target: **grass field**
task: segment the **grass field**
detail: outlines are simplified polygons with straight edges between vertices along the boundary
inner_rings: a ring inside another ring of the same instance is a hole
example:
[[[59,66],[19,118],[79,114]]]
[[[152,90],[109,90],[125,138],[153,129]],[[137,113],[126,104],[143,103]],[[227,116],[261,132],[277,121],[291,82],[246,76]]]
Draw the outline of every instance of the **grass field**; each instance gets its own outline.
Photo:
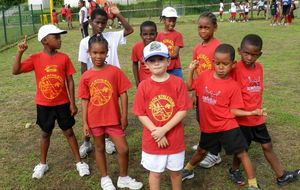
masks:
[[[48,162],[50,169],[41,180],[31,180],[32,170],[39,161],[39,147],[40,131],[38,127],[24,128],[27,122],[35,123],[36,109],[33,100],[35,93],[34,73],[15,76],[11,75],[11,66],[15,56],[16,48],[12,48],[0,53],[0,102],[1,106],[0,113],[0,140],[1,144],[0,153],[0,189],[78,189],[82,190],[93,189],[99,189],[99,177],[93,153],[85,160],[91,167],[91,176],[80,178],[75,168],[74,159],[66,141],[58,127],[54,130],[48,155]],[[216,37],[223,42],[229,43],[237,48],[243,36],[249,33],[257,33],[264,39],[263,54],[259,60],[263,63],[265,79],[264,106],[268,109],[268,116],[266,120],[274,144],[274,148],[286,169],[290,170],[300,168],[300,148],[299,144],[300,134],[300,79],[299,75],[300,71],[299,62],[300,58],[299,49],[300,20],[296,19],[293,25],[286,27],[271,27],[267,21],[261,20],[245,23],[234,23],[220,22]],[[227,174],[231,161],[231,157],[226,155],[222,152],[223,163],[211,169],[196,168],[196,178],[183,183],[183,190],[234,190],[245,189],[241,187],[237,187],[228,180]],[[147,173],[140,164],[141,150],[141,133],[142,129],[137,119],[130,111],[129,118],[129,125],[126,132],[130,148],[129,174],[146,184],[144,189],[149,189],[147,179]],[[271,169],[265,160],[260,147],[254,143],[249,152],[255,167],[258,181],[264,190],[300,190],[300,180],[282,188],[278,188],[275,182],[275,177]],[[197,33],[196,16],[180,18],[176,28],[184,35],[185,46],[180,53],[185,75],[187,73],[187,66],[191,60],[193,48],[200,40]],[[78,72],[73,76],[77,86],[80,75],[80,69],[77,59],[78,48],[81,37],[79,30],[74,30],[63,36],[63,43],[61,51],[66,52],[71,58]],[[195,112],[191,110],[185,120],[186,161],[190,158],[193,152],[190,147],[197,143],[199,139],[197,122],[194,117]],[[127,45],[119,47],[119,56],[123,70],[134,84],[131,68],[130,54],[132,45],[139,40],[139,28],[135,26],[135,32],[127,38]],[[109,173],[116,185],[118,173],[116,154],[107,156]],[[30,45],[23,58],[34,52],[40,51],[42,47],[35,37],[27,43]],[[76,117],[77,122],[74,128],[78,141],[82,142],[81,118],[79,113]],[[168,176],[164,173],[162,181],[162,190],[170,190],[170,182]],[[129,92],[129,106],[130,110],[136,89],[133,87]],[[158,24],[160,31],[163,25]],[[158,23],[158,18],[152,18]],[[78,107],[80,102],[77,99]]]

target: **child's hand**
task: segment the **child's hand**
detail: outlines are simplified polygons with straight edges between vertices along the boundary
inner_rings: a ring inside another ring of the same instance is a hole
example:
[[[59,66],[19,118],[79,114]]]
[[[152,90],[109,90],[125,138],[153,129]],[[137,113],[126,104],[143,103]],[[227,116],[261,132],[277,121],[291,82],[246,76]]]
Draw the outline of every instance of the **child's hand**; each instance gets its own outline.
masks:
[[[27,42],[27,35],[25,35],[24,40],[24,41],[19,43],[18,46],[18,52],[20,53],[24,53],[28,47]]]
[[[199,63],[199,61],[197,60],[193,60],[189,66],[189,69],[193,71],[194,70],[198,67]]]
[[[115,16],[121,13],[120,12],[120,11],[116,5],[112,4],[110,8],[110,12]]]
[[[156,127],[156,129],[151,132],[151,135],[157,143],[158,142],[163,138],[161,137],[164,137],[167,131],[166,131],[164,127]]]
[[[122,129],[125,130],[128,125],[128,121],[127,116],[121,116],[121,120],[120,121]]]
[[[252,110],[253,115],[263,116],[267,116],[267,113],[266,108],[262,108],[264,109],[257,109],[253,111]]]
[[[71,116],[75,116],[77,114],[78,110],[77,106],[74,104],[70,104],[70,108]]]
[[[165,147],[169,146],[167,138],[165,136],[163,137],[162,137],[160,141],[157,142],[159,148],[167,148]]]
[[[83,132],[84,136],[90,136],[89,128],[87,124],[83,124]]]

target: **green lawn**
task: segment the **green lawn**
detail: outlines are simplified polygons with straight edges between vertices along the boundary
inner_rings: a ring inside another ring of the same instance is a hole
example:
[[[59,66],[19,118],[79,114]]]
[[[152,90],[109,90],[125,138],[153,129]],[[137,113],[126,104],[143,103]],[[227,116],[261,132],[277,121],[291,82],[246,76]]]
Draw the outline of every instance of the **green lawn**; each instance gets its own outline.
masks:
[[[34,73],[15,76],[11,75],[11,66],[17,49],[15,47],[0,53],[0,101],[1,105],[0,114],[0,138],[1,142],[0,155],[0,189],[99,189],[99,177],[93,153],[85,160],[91,167],[91,173],[89,177],[80,178],[76,170],[73,157],[65,139],[58,127],[54,130],[48,156],[48,162],[50,169],[41,180],[31,180],[32,170],[39,161],[39,147],[40,131],[38,127],[33,127],[26,130],[24,126],[28,122],[35,123],[36,110],[33,100],[35,93]],[[272,28],[266,20],[259,20],[247,23],[236,23],[220,22],[216,37],[223,42],[229,43],[237,48],[243,36],[249,33],[257,33],[264,39],[263,54],[259,61],[263,63],[265,79],[264,105],[268,110],[268,116],[266,120],[273,140],[275,150],[286,169],[290,170],[300,168],[300,148],[299,144],[300,134],[300,79],[299,75],[300,71],[299,62],[300,58],[299,49],[300,20],[296,19],[293,25],[286,27],[280,26]],[[228,180],[227,173],[230,166],[231,158],[222,152],[223,163],[211,169],[196,168],[196,175],[194,179],[184,182],[183,186],[185,190],[233,190],[244,189],[234,185]],[[130,111],[129,118],[129,125],[126,132],[130,148],[130,161],[129,174],[145,183],[145,189],[149,189],[147,179],[147,171],[140,165],[141,149],[141,135],[142,129],[138,121]],[[254,143],[249,151],[256,170],[258,180],[263,189],[272,190],[280,189],[287,190],[298,190],[300,186],[300,181],[279,189],[275,183],[275,176],[264,158],[260,147]],[[185,75],[187,73],[187,66],[191,60],[193,48],[200,40],[197,33],[197,27],[195,23],[197,16],[180,17],[176,28],[184,35],[185,46],[180,52]],[[119,56],[121,61],[122,69],[134,84],[131,68],[130,54],[132,45],[140,40],[138,24],[143,19],[133,20],[135,32],[127,38],[127,45],[119,47]],[[80,69],[77,59],[78,48],[81,36],[77,28],[63,36],[63,43],[61,51],[66,52],[71,58],[78,72],[73,76],[77,86],[80,76]],[[199,139],[199,134],[194,111],[190,110],[185,120],[186,152],[186,161],[192,156],[191,146],[197,143]],[[108,155],[108,170],[115,184],[118,176],[117,155]],[[29,47],[24,57],[41,50],[42,46],[34,37],[29,43]],[[74,128],[79,142],[82,142],[81,118],[79,113],[76,118],[77,122]],[[168,176],[164,173],[161,186],[163,190],[170,190],[170,182]],[[133,87],[129,92],[129,98],[130,110],[136,89]],[[159,30],[163,29],[157,17],[152,19],[157,22]],[[78,107],[80,102],[77,99]]]

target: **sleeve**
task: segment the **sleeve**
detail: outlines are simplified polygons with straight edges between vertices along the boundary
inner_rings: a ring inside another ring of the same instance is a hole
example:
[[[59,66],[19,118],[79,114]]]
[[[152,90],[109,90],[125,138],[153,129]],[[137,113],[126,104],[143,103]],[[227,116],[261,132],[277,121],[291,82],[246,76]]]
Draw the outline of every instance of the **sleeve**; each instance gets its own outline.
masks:
[[[161,32],[159,32],[155,40],[161,42],[162,41],[161,36]]]
[[[132,49],[131,56],[132,63],[133,62],[137,62],[140,60],[138,58],[136,45],[134,45]]]
[[[120,30],[122,31],[112,32],[113,33],[113,37],[114,43],[116,43],[120,45],[122,45],[126,44],[126,37],[124,37],[124,30]]]
[[[180,78],[180,85],[178,89],[177,90],[178,97],[177,101],[176,105],[177,103],[177,111],[181,111],[191,109],[192,107],[192,101],[190,97],[189,96],[186,86]]]
[[[147,115],[146,112],[146,107],[145,103],[146,105],[145,98],[145,94],[143,90],[143,81],[138,87],[137,91],[136,92],[133,104],[132,111],[136,116],[143,116]]]
[[[66,76],[68,76],[74,74],[76,71],[73,65],[73,64],[68,56],[66,56]]]
[[[184,44],[183,43],[183,38],[182,34],[178,32],[178,34],[175,42],[175,46],[177,46],[181,48],[183,48]]]
[[[86,45],[85,42],[87,41],[84,39],[86,38],[82,39],[79,46],[78,61],[81,62],[82,62],[86,64],[89,62],[88,50]]]
[[[235,83],[234,87],[232,89],[232,94],[230,100],[230,108],[233,109],[235,108],[240,109],[244,108],[244,104],[243,100],[240,86],[236,83]]]
[[[131,88],[131,83],[127,77],[121,70],[117,68],[118,70],[118,94],[124,93],[126,91]]]
[[[88,81],[85,76],[87,75],[85,73],[88,73],[86,72],[82,75],[82,76],[79,83],[77,96],[82,99],[90,99],[89,87],[88,82]]]
[[[28,58],[21,62],[21,72],[26,73],[31,71],[34,70],[34,55],[29,56]]]

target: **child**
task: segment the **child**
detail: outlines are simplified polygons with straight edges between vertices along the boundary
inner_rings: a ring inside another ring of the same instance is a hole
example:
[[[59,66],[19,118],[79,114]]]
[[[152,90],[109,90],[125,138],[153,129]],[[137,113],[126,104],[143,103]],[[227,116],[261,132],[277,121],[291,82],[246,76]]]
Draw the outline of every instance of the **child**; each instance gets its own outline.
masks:
[[[87,37],[89,35],[88,32],[88,27],[89,23],[88,18],[88,11],[86,7],[85,6],[85,1],[81,0],[79,0],[78,5],[78,6],[80,10],[78,14],[79,14],[79,21],[81,33],[82,34],[82,38]]]
[[[58,14],[54,8],[52,11],[52,24],[58,26]]]
[[[258,3],[258,9],[257,16],[259,16],[260,12],[263,11],[264,13],[264,17],[266,17],[265,1],[266,0],[259,0]]]
[[[143,125],[142,148],[142,158],[141,163],[145,169],[149,170],[149,182],[150,190],[159,190],[161,174],[167,168],[170,172],[170,176],[173,190],[181,190],[182,188],[181,171],[183,167],[185,150],[184,137],[184,131],[182,121],[187,113],[187,109],[191,108],[192,104],[185,85],[181,79],[167,73],[169,61],[168,47],[161,42],[153,41],[144,48],[144,59],[148,68],[153,75],[141,82],[136,93],[133,107],[133,111]]]
[[[245,5],[244,1],[241,1],[239,5],[239,22],[243,22],[241,21],[245,22]]]
[[[187,84],[189,90],[195,90],[198,96],[199,107],[201,111],[200,114],[200,124],[201,135],[199,143],[199,147],[185,167],[182,180],[194,178],[194,174],[193,170],[197,163],[204,158],[208,151],[215,153],[221,152],[221,147],[225,148],[226,154],[233,154],[237,156],[243,165],[248,178],[249,189],[259,189],[256,180],[253,168],[247,153],[246,151],[247,147],[246,141],[242,134],[236,121],[234,116],[259,115],[265,114],[262,109],[258,109],[251,111],[244,111],[239,109],[244,107],[240,89],[237,83],[230,77],[230,73],[235,64],[235,50],[231,45],[225,44],[221,44],[215,51],[214,61],[215,71],[204,71],[197,79],[193,81],[193,76],[199,61],[194,61],[190,64]]]
[[[170,56],[170,64],[168,67],[168,73],[183,78],[183,73],[181,68],[181,64],[179,54],[180,48],[183,48],[183,39],[182,34],[176,31],[175,29],[176,21],[178,17],[177,13],[175,9],[171,7],[166,7],[162,12],[161,20],[163,21],[164,25],[164,31],[158,33],[156,40],[161,42],[165,44],[168,48]]]
[[[232,0],[231,4],[229,5],[231,5],[230,8],[231,17],[230,18],[230,22],[236,22],[236,16],[237,8],[236,3],[237,5],[236,0]]]
[[[250,4],[248,0],[245,0],[245,22],[248,22],[249,21],[249,17],[248,14],[249,16]]]
[[[61,10],[60,8],[62,18],[62,22],[65,22],[66,18],[66,9],[65,5],[62,5]]]
[[[28,49],[26,36],[24,42],[18,45],[18,49],[13,67],[13,75],[35,71],[36,81],[36,93],[35,102],[37,105],[37,123],[41,129],[41,148],[40,163],[34,168],[34,172],[32,178],[40,179],[49,168],[46,162],[47,153],[50,143],[50,139],[56,120],[64,135],[67,139],[76,160],[76,168],[81,176],[89,175],[90,174],[88,165],[80,160],[77,141],[72,128],[75,123],[74,117],[78,111],[75,103],[74,90],[74,83],[72,74],[76,73],[71,61],[67,55],[56,50],[61,48],[61,41],[60,34],[64,34],[68,32],[60,29],[53,25],[44,25],[39,30],[38,35],[38,39],[42,44],[44,48],[41,52],[32,55],[21,63],[22,54]]]
[[[69,30],[73,29],[72,22],[72,10],[70,5],[69,4],[66,10],[66,15],[68,28]]]
[[[218,26],[217,25],[217,19],[215,15],[213,13],[209,12],[205,12],[200,15],[200,16],[198,20],[198,33],[200,37],[203,41],[195,46],[193,54],[193,60],[197,60],[199,62],[198,66],[196,70],[196,75],[200,75],[203,72],[207,70],[214,70],[213,61],[215,49],[220,45],[220,41],[214,37],[214,33],[216,32]],[[199,165],[205,168],[209,168],[215,165],[215,164],[219,164],[222,160],[220,156],[220,154],[216,154],[208,153],[205,159],[202,160]],[[196,117],[199,122],[199,112],[198,108],[197,97],[195,101],[196,113]],[[197,149],[198,145],[193,146],[194,151],[195,150]]]
[[[94,137],[95,143],[96,162],[101,176],[101,188],[105,190],[115,189],[110,177],[107,174],[107,168],[105,154],[105,134],[109,135],[115,144],[117,148],[120,172],[117,184],[118,188],[140,189],[143,185],[142,183],[136,181],[127,175],[128,165],[128,146],[124,132],[128,124],[127,117],[128,97],[126,91],[131,87],[131,83],[120,69],[105,62],[108,51],[108,43],[102,35],[96,34],[88,40],[89,47],[88,51],[93,64],[93,68],[85,72],[81,77],[78,91],[78,95],[82,100],[82,115],[84,135],[88,136],[90,135]],[[120,99],[120,106],[118,102]]]
[[[233,77],[239,84],[241,88],[245,107],[244,108],[246,111],[255,109],[259,109],[262,107],[263,85],[263,70],[261,64],[256,61],[262,54],[262,47],[263,43],[261,38],[255,34],[249,34],[244,37],[238,50],[241,56],[241,60],[237,64],[235,69],[233,73]],[[252,140],[260,143],[266,159],[269,163],[275,174],[277,178],[277,185],[284,185],[292,181],[296,178],[300,176],[300,170],[290,171],[285,171],[282,166],[279,160],[273,150],[272,145],[271,139],[267,130],[263,116],[248,116],[244,117],[237,118],[237,121],[240,126],[241,130],[245,137],[249,147]],[[236,182],[244,179],[237,176],[242,176],[239,170],[240,163],[236,157],[234,157],[232,168],[229,170],[232,181]]]
[[[220,22],[221,21],[223,21],[223,17],[224,7],[224,3],[223,2],[225,1],[221,0],[220,0],[219,9]]]
[[[133,46],[131,55],[131,59],[133,63],[132,68],[136,84],[137,88],[141,81],[151,76],[151,73],[148,68],[145,64],[144,60],[143,51],[144,47],[146,46],[153,41],[155,41],[155,39],[157,35],[157,27],[155,23],[151,21],[146,21],[141,24],[140,29],[140,35],[142,39],[142,41],[137,43]]]
[[[103,9],[95,9],[92,13],[91,17],[91,21],[92,31],[94,35],[97,34],[103,35],[104,38],[108,41],[109,45],[109,50],[107,55],[106,62],[115,66],[120,67],[117,50],[119,44],[126,44],[126,36],[133,33],[133,29],[126,20],[121,14],[119,10],[115,5],[111,9],[112,13],[121,21],[123,26],[124,26],[124,30],[113,32],[103,32],[107,26],[108,17],[106,13]],[[85,38],[80,41],[78,60],[81,64],[81,75],[87,70],[93,67],[93,65],[88,54],[88,42],[90,38],[89,36]],[[80,146],[80,154],[82,158],[86,157],[92,149],[92,145],[89,137],[85,137],[84,143]],[[113,143],[106,138],[106,153],[112,154],[115,150]]]
[[[273,26],[274,26],[278,23],[276,22],[277,20],[277,16],[278,12],[277,14],[278,9],[277,7],[276,0],[272,0],[271,4],[270,5],[270,9],[271,15],[272,17],[270,21],[271,21],[270,25]]]

